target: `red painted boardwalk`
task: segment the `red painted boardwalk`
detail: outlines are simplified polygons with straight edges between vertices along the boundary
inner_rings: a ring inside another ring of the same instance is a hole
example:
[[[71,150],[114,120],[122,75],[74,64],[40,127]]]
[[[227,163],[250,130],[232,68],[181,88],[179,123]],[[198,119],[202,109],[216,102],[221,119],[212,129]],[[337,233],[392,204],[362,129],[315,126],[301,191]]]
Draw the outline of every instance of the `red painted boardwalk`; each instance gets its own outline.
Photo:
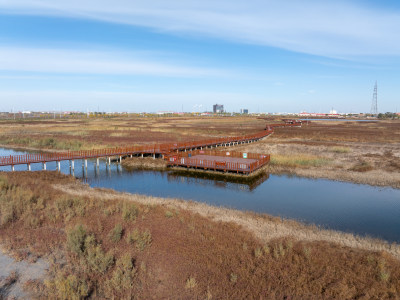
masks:
[[[54,161],[59,162],[63,160],[70,160],[106,157],[120,157],[130,155],[150,154],[159,155],[165,155],[186,150],[201,149],[206,147],[223,146],[229,146],[244,143],[257,141],[273,133],[273,127],[277,127],[283,124],[275,124],[271,126],[267,126],[266,130],[255,134],[242,136],[213,139],[181,143],[167,144],[158,144],[138,146],[124,147],[95,150],[79,151],[75,151],[52,153],[28,154],[24,155],[4,156],[0,157],[0,166],[12,166],[13,170],[15,165],[25,164],[29,166],[33,163],[44,163]],[[283,126],[301,126],[301,124],[296,123],[294,124],[286,124]]]
[[[176,166],[199,169],[239,173],[248,174],[253,172],[270,162],[270,155],[225,151],[196,150],[189,153],[170,154],[167,158],[168,166]]]

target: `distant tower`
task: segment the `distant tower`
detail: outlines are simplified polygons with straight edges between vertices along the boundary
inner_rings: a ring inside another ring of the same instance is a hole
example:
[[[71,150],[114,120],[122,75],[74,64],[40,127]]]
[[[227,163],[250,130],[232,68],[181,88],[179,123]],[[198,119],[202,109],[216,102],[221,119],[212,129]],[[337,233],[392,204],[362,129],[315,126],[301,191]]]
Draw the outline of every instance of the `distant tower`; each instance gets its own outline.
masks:
[[[374,90],[373,95],[372,103],[371,108],[371,113],[372,115],[376,115],[378,114],[377,101],[377,82],[375,82]]]

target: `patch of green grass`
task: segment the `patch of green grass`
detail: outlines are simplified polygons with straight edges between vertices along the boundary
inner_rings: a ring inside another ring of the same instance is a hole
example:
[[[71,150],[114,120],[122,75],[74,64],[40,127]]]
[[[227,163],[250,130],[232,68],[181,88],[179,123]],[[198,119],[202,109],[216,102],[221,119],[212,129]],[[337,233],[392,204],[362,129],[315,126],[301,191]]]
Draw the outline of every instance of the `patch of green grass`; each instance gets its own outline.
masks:
[[[346,153],[348,153],[352,150],[348,147],[344,147],[337,146],[333,147],[330,149],[332,152],[341,154]]]

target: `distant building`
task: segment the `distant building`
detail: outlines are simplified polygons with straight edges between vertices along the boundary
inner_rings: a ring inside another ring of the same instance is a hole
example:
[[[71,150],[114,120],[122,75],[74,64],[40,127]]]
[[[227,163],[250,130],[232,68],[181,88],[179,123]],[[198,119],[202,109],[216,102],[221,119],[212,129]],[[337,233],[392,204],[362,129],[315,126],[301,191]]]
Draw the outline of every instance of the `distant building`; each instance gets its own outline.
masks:
[[[248,109],[240,109],[240,113],[243,114],[248,114]]]
[[[223,113],[224,111],[224,106],[220,104],[216,104],[214,105],[213,106],[213,113]]]

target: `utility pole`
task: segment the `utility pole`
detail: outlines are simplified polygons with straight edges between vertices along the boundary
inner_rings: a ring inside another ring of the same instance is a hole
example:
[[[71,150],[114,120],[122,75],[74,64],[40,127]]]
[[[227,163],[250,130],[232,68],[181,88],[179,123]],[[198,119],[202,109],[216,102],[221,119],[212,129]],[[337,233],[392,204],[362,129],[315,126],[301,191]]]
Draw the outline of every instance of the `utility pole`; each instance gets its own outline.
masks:
[[[377,99],[377,80],[375,83],[374,89],[372,102],[371,107],[371,113],[372,115],[376,115],[378,114]]]

